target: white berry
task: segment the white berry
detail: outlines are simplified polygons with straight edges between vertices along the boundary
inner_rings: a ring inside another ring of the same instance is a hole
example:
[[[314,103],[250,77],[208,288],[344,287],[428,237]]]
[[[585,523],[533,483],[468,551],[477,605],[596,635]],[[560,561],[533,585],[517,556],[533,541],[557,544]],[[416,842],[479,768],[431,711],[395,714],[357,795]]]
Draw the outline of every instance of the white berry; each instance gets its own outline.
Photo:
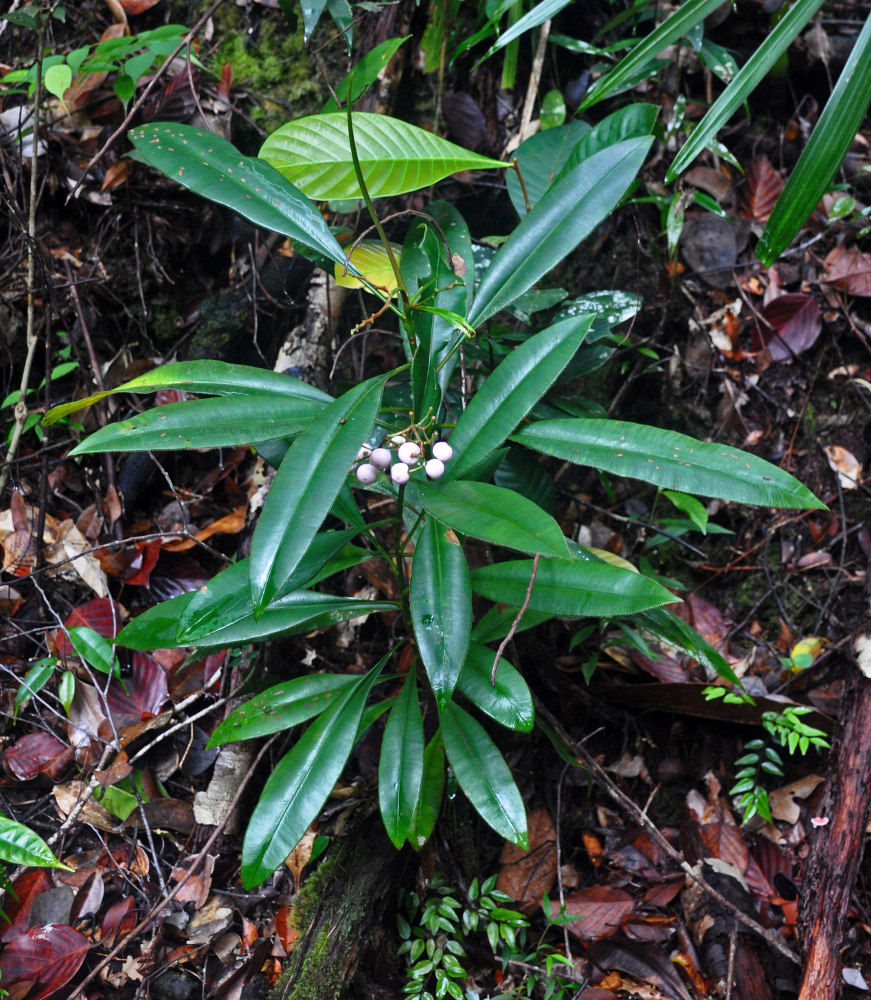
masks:
[[[360,461],[368,457],[371,453],[372,449],[365,445],[364,445],[359,448],[356,458],[356,461]]]
[[[449,461],[453,454],[453,449],[446,441],[436,441],[432,447],[432,457],[443,462]]]
[[[391,443],[395,446],[401,446],[406,442],[406,438],[402,435],[396,435],[391,438]]]
[[[390,474],[393,481],[400,485],[407,483],[409,480],[409,469],[408,465],[402,462],[398,462],[391,467]]]
[[[385,470],[389,468],[393,457],[390,451],[384,448],[377,448],[371,452],[369,457],[372,464],[378,468]]]
[[[361,484],[370,485],[376,481],[378,474],[378,470],[374,465],[367,463],[363,463],[357,468],[356,473],[357,478]]]
[[[445,467],[442,461],[437,458],[432,458],[426,462],[425,469],[427,476],[431,479],[436,479],[442,476],[445,470]]]
[[[402,463],[409,465],[413,465],[417,463],[421,452],[420,446],[414,442],[404,442],[398,449],[398,457]]]

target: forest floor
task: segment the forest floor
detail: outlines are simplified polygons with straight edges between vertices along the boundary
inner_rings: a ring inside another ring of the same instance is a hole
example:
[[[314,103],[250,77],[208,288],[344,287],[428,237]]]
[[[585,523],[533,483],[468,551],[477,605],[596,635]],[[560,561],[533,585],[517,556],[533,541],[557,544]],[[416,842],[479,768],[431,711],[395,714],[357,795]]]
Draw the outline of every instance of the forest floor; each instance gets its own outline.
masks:
[[[243,890],[238,869],[245,817],[285,742],[205,749],[210,733],[244,694],[310,668],[355,672],[382,654],[384,622],[377,616],[345,628],[198,658],[176,649],[122,657],[123,682],[96,674],[74,655],[67,629],[84,625],[111,639],[125,620],[159,601],[203,586],[249,540],[257,458],[249,451],[67,458],[82,434],[143,404],[124,395],[43,431],[37,420],[51,405],[122,383],[164,361],[212,357],[269,368],[305,311],[311,270],[281,243],[130,159],[111,68],[82,82],[75,113],[64,116],[53,98],[35,162],[15,139],[21,95],[0,86],[2,432],[10,432],[21,386],[31,413],[0,498],[0,812],[41,834],[70,869],[11,868],[0,932],[0,985],[14,997],[262,997],[272,988],[295,997],[400,997],[404,981],[395,889],[432,895],[436,872],[466,908],[469,885],[493,875],[531,922],[512,963],[493,955],[483,934],[464,935],[466,998],[531,995],[594,1000],[627,996],[759,1000],[797,995],[807,940],[801,930],[802,885],[814,840],[828,836],[827,789],[841,781],[844,756],[811,746],[790,751],[763,723],[801,706],[800,722],[833,739],[846,697],[861,699],[853,646],[868,617],[868,461],[871,448],[871,260],[862,212],[871,177],[871,129],[859,135],[843,173],[786,255],[765,270],[752,250],[866,8],[844,3],[790,51],[790,68],[721,137],[739,166],[708,154],[673,188],[661,180],[676,151],[676,132],[663,131],[633,197],[551,277],[569,292],[632,291],[644,301],[614,359],[577,390],[612,415],[751,450],[794,474],[829,506],[809,513],[708,502],[702,519],[642,486],[552,466],[555,510],[567,536],[619,555],[666,579],[684,600],[684,616],[727,658],[753,703],[705,699],[709,678],[699,665],[610,624],[604,631],[561,620],[516,636],[514,654],[541,707],[564,735],[562,757],[540,729],[503,744],[530,814],[530,854],[505,847],[457,794],[446,801],[436,833],[422,853],[376,854],[389,887],[338,978],[289,991],[280,983],[336,865],[354,890],[349,838],[373,835],[378,727],[358,747],[308,842],[260,890]],[[253,154],[266,132],[291,117],[317,110],[349,65],[326,23],[307,50],[277,4],[226,2],[199,25],[196,51],[203,70],[180,60],[166,70],[133,120],[203,121]],[[439,73],[422,71],[426,9],[404,2],[362,12],[355,30],[359,54],[393,33],[412,36],[392,65],[393,113],[494,156],[516,133],[531,69],[522,46],[515,90],[501,91],[501,60]],[[141,0],[87,1],[52,26],[46,52],[63,55],[116,33],[198,21],[206,5]],[[712,81],[691,58],[636,86],[631,99],[661,106],[662,123],[698,120]],[[516,221],[502,183],[462,174],[436,188],[465,214],[476,239],[504,232]],[[871,892],[866,864],[853,888],[840,951],[846,989],[871,983]],[[592,59],[552,44],[538,89],[582,94]],[[395,341],[376,331],[340,356],[339,379],[393,368]],[[747,52],[763,37],[768,17],[745,6],[712,31],[719,44]],[[29,179],[36,164],[35,363],[26,375]],[[569,7],[552,31],[591,39],[615,12],[605,1]],[[0,21],[0,63],[7,71],[32,62],[32,31]],[[330,335],[334,353],[371,305],[354,292]],[[748,765],[764,808],[747,822],[732,789]],[[542,893],[577,919],[543,933]],[[348,595],[386,585],[376,569],[345,579]],[[676,251],[670,252],[668,215],[677,195],[686,214]],[[560,985],[545,972],[554,951],[570,957]],[[682,868],[705,860],[711,893]],[[327,853],[309,864],[316,833]],[[412,195],[387,210],[421,206]]]

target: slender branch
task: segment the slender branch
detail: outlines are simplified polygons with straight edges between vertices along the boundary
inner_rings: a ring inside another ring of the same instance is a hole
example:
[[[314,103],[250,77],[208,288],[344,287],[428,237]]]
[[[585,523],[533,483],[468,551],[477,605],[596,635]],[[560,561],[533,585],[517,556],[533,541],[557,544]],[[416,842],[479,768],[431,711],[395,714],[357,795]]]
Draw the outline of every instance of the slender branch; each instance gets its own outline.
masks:
[[[529,582],[523,602],[513,622],[509,631],[497,649],[492,667],[490,680],[491,686],[495,686],[496,678],[499,662],[503,652],[514,636],[528,607],[535,581],[540,560],[540,554],[535,554],[532,570]]]

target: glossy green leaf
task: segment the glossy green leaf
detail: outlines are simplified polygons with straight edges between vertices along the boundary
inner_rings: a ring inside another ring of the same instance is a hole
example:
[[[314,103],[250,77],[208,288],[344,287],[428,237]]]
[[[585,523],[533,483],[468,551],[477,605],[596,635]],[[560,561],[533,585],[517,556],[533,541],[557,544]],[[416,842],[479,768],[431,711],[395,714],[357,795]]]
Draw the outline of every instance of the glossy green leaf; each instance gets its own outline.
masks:
[[[501,168],[505,165],[497,160],[471,152],[420,128],[383,115],[357,112],[352,115],[355,142],[364,179],[371,198],[393,196],[426,187],[458,171]],[[310,198],[321,200],[352,199],[362,197],[351,156],[346,113],[340,112],[301,118],[288,123],[271,134],[262,145],[259,155]]]
[[[353,104],[375,80],[399,48],[410,36],[399,38],[390,38],[373,48],[356,62],[352,70],[333,90],[342,103],[346,104],[349,98],[349,85],[350,87],[350,102]],[[339,110],[335,99],[331,97],[322,108],[322,113],[335,112]]]
[[[45,657],[33,664],[28,671],[17,688],[14,701],[14,711],[13,722],[20,706],[40,691],[52,676],[58,663],[56,657]]]
[[[481,387],[477,390],[460,416],[450,439],[454,454],[447,466],[443,480],[452,480],[471,470],[501,445],[556,380],[577,350],[593,322],[593,315],[568,319],[554,325],[528,339],[502,361]]]
[[[871,17],[866,17],[862,31],[854,44],[847,62],[806,146],[791,173],[764,230],[756,249],[757,256],[767,268],[787,247],[814,209],[831,182],[847,153],[871,101]]]
[[[437,731],[425,748],[423,760],[423,769],[419,796],[408,832],[408,840],[417,850],[422,847],[432,834],[442,801],[445,784],[445,756],[441,732]]]
[[[585,97],[578,110],[582,111],[625,87],[645,66],[667,47],[684,35],[720,6],[719,0],[687,0],[666,19],[611,70],[597,81]]]
[[[540,131],[527,138],[517,149],[515,153],[531,207],[537,204],[554,180],[576,145],[590,129],[589,125],[579,119],[574,119],[565,124],[545,131]],[[524,196],[516,170],[510,168],[506,173],[506,185],[508,194],[513,206],[521,218],[527,213]]]
[[[682,651],[703,665],[715,671],[719,676],[733,684],[740,685],[739,679],[723,656],[702,637],[700,633],[668,608],[661,607],[647,610],[633,616],[634,621],[642,628]]]
[[[456,687],[472,704],[502,725],[515,730],[527,732],[532,729],[534,722],[534,712],[531,693],[524,679],[508,660],[500,656],[495,682],[491,685],[491,674],[496,652],[483,645],[472,641]]]
[[[76,653],[93,668],[103,673],[116,677],[120,677],[120,666],[114,652],[114,646],[112,641],[107,639],[92,628],[87,626],[71,627],[67,633],[69,641]]]
[[[609,617],[628,614],[677,601],[668,590],[651,580],[629,570],[605,563],[595,563],[574,559],[549,559],[540,561],[528,606],[530,610],[566,617]],[[523,605],[531,577],[533,560],[514,560],[477,568],[471,574],[473,591],[493,601],[517,607]]]
[[[527,821],[522,798],[507,765],[498,749],[481,725],[457,705],[450,703],[443,710],[441,716],[441,730],[448,762],[456,775],[459,785],[473,806],[487,823],[504,838],[528,850]]]
[[[468,322],[475,327],[517,299],[572,251],[613,211],[630,187],[642,165],[652,142],[652,137],[642,137],[624,141],[595,154],[552,185],[538,203],[503,244],[485,273],[472,304]]]
[[[74,870],[57,859],[43,839],[37,834],[26,826],[5,816],[0,815],[0,860],[10,864],[44,868],[52,867],[70,871]]]
[[[461,545],[452,531],[428,516],[422,524],[413,556],[409,598],[411,614],[418,649],[439,706],[443,707],[449,701],[467,653],[472,615],[469,570]]]
[[[276,394],[304,401],[313,401],[325,404],[334,401],[328,394],[296,378],[268,370],[216,361],[195,361],[166,363],[114,389],[93,394],[85,398],[52,408],[42,420],[47,427],[65,416],[91,405],[111,395],[123,392],[149,393],[164,389],[177,389],[182,391],[222,396],[235,395]]]
[[[825,509],[825,505],[792,476],[754,455],[716,443],[702,442],[677,432],[637,424],[601,419],[568,418],[542,421],[523,427],[512,439],[538,451],[569,461],[688,493],[752,504],[792,508]]]
[[[666,183],[674,181],[705,148],[742,105],[750,94],[765,78],[773,66],[799,34],[804,26],[822,5],[823,0],[796,0],[731,81],[709,110],[680,151],[666,174]]]
[[[262,611],[283,588],[303,558],[308,547],[337,498],[361,443],[372,428],[380,405],[384,376],[359,384],[329,406],[296,439],[282,462],[271,487],[269,497],[253,535],[250,558],[250,584],[256,614]]]
[[[535,455],[523,448],[513,446],[493,474],[493,480],[495,484],[527,498],[543,510],[551,514],[555,512],[555,491],[552,477]]]
[[[659,109],[654,105],[644,103],[632,104],[609,115],[586,133],[575,146],[555,177],[557,182],[566,174],[588,158],[620,142],[634,138],[640,138],[651,134],[656,123]]]
[[[325,403],[318,400],[270,394],[253,394],[192,400],[161,406],[98,429],[74,449],[75,455],[107,451],[139,451],[231,447],[252,444],[300,433],[325,407]]]
[[[334,704],[318,716],[289,753],[282,758],[267,781],[247,828],[242,849],[242,881],[245,888],[250,889],[262,883],[287,857],[303,836],[322,808],[340,775],[354,745],[358,725],[369,694],[391,653],[344,692]]]
[[[270,164],[263,159],[244,156],[230,143],[219,135],[177,123],[152,123],[129,130],[128,136],[140,155],[147,163],[196,193],[231,209],[255,224],[290,238],[301,252],[308,250],[342,264],[346,255],[321,215],[308,199]]]
[[[472,640],[480,644],[484,644],[500,640],[506,636],[514,625],[518,610],[518,606],[493,605],[474,625],[471,634]],[[515,631],[520,632],[538,625],[554,617],[551,613],[535,612],[527,609]]]
[[[116,645],[139,650],[149,650],[159,648],[168,648],[175,644],[179,619],[195,596],[195,591],[176,596],[148,609],[140,615],[128,622],[115,638]]]
[[[476,64],[478,66],[487,59],[517,38],[551,18],[569,4],[572,0],[542,0],[508,28],[500,34],[499,38]]]
[[[405,841],[414,823],[414,812],[420,796],[424,767],[424,733],[415,674],[413,668],[406,678],[403,688],[392,709],[383,734],[378,774],[378,788],[380,811],[388,837],[398,850]]]
[[[269,688],[236,709],[214,730],[207,744],[207,749],[225,744],[267,735],[291,728],[318,715],[332,705],[347,687],[360,679],[352,675],[332,674],[311,674]]]
[[[419,485],[419,495],[425,510],[437,520],[462,534],[527,553],[561,557],[567,556],[568,552],[562,531],[555,519],[530,500],[510,490],[486,483],[463,481],[431,484],[421,481]]]

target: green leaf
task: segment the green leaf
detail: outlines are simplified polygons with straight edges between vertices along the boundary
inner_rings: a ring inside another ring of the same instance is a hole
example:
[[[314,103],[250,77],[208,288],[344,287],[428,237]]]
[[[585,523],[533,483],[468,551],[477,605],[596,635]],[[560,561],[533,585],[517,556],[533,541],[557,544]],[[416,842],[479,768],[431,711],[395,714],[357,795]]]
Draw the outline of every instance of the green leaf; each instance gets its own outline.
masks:
[[[179,402],[156,408],[99,429],[74,449],[76,455],[106,451],[140,451],[232,447],[257,443],[298,434],[325,408],[325,403],[319,400],[262,393],[252,393],[244,396],[217,397]]]
[[[505,46],[528,31],[554,16],[571,2],[571,0],[542,0],[540,2],[501,34],[499,38],[478,61],[473,69],[490,57]]]
[[[422,777],[419,796],[408,831],[408,841],[417,849],[421,849],[431,835],[441,806],[445,783],[445,757],[441,733],[437,731],[426,747],[424,752]]]
[[[43,839],[28,827],[5,816],[0,815],[0,860],[15,865],[23,865],[43,868],[52,867],[70,871],[74,870],[57,859]]]
[[[41,690],[53,674],[58,662],[55,657],[46,657],[33,664],[17,688],[14,701],[16,717],[19,706]]]
[[[139,650],[149,650],[159,648],[168,648],[175,644],[179,619],[185,609],[195,596],[194,592],[179,595],[148,609],[136,618],[127,623],[115,638],[116,645]]]
[[[563,124],[566,120],[567,110],[563,94],[557,89],[552,89],[546,93],[541,102],[540,115],[541,130],[550,130]]]
[[[754,455],[716,443],[702,442],[677,432],[637,424],[601,419],[570,418],[540,421],[522,428],[512,439],[533,449],[571,462],[688,493],[752,504],[792,508],[825,509],[825,505],[792,476]]]
[[[413,556],[409,598],[411,614],[418,649],[439,706],[443,707],[449,700],[467,654],[472,615],[469,570],[461,545],[452,531],[428,516],[422,524]]]
[[[607,148],[625,140],[644,137],[651,134],[655,125],[659,109],[654,104],[632,104],[609,115],[586,133],[572,150],[556,177],[557,181],[589,157]]]
[[[44,74],[43,83],[46,90],[62,102],[65,93],[71,84],[72,80],[72,72],[70,68],[67,64],[63,63],[49,67]]]
[[[696,630],[667,607],[649,609],[632,617],[636,624],[681,650],[703,665],[713,670],[721,677],[736,685],[740,685],[740,681],[723,656],[700,635]],[[723,688],[716,689],[722,693]]]
[[[568,552],[562,531],[555,519],[530,500],[508,489],[484,483],[466,481],[432,485],[422,481],[418,485],[420,499],[427,513],[442,523],[465,535],[531,554],[539,553],[548,556],[566,557]]]
[[[177,123],[152,123],[129,130],[128,136],[140,155],[147,163],[196,193],[231,209],[255,224],[290,238],[303,253],[307,250],[344,265],[345,254],[321,215],[305,196],[265,160],[241,155],[233,145],[219,135]]]
[[[116,677],[120,677],[120,668],[117,658],[114,653],[113,643],[88,626],[77,626],[69,629],[67,633],[71,645],[78,655],[93,668],[103,673]]]
[[[342,771],[354,745],[358,725],[368,696],[392,652],[342,694],[339,699],[315,720],[288,754],[283,757],[267,781],[247,828],[242,849],[242,883],[249,890],[262,883],[289,855],[323,807]]]
[[[760,84],[777,61],[799,34],[804,26],[822,5],[823,0],[796,0],[735,76],[698,125],[673,162],[666,175],[666,183],[672,183],[708,145],[710,141],[727,123],[755,88]]]
[[[305,676],[271,687],[236,709],[214,730],[207,744],[207,749],[230,743],[262,736],[289,729],[318,715],[332,705],[348,685],[360,679],[352,675],[330,674],[315,674]]]
[[[495,653],[485,646],[472,641],[457,684],[457,689],[475,706],[499,723],[511,729],[527,732],[534,726],[534,713],[531,693],[522,676],[504,657],[500,657],[494,685],[490,680]]]
[[[414,668],[409,673],[387,721],[382,742],[378,774],[379,805],[386,832],[396,848],[400,849],[414,826],[414,814],[420,795],[424,769],[424,733]]]
[[[552,186],[504,243],[485,273],[472,304],[468,322],[475,327],[517,299],[572,251],[611,213],[626,193],[641,167],[652,142],[652,137],[642,137],[625,141],[601,151],[576,167]]]
[[[578,118],[563,125],[533,134],[518,147],[515,153],[531,207],[536,205],[552,183],[578,142],[590,131],[590,126]],[[521,218],[527,211],[522,189],[516,170],[510,169],[506,171],[506,186],[511,203]]]
[[[708,521],[708,512],[704,505],[696,498],[680,491],[664,490],[663,495],[669,499],[679,510],[687,515],[692,523],[703,533],[707,533]]]
[[[762,234],[755,254],[765,266],[770,266],[788,245],[817,205],[847,153],[861,124],[871,98],[871,18],[866,17],[863,28],[840,75],[837,83],[798,162],[793,169]]]
[[[472,629],[471,637],[473,641],[483,644],[500,640],[506,636],[511,629],[517,616],[518,606],[505,606],[493,605],[479,620]],[[552,618],[552,614],[531,611],[527,609],[517,627],[518,632],[534,627]]]
[[[111,395],[123,392],[151,393],[163,389],[176,389],[187,392],[222,396],[235,395],[253,395],[265,393],[287,396],[300,401],[313,401],[325,404],[333,402],[333,397],[296,378],[266,370],[218,361],[194,361],[165,364],[114,389],[93,394],[85,398],[52,408],[43,419],[43,424],[47,426],[70,414],[93,404]]]
[[[390,38],[373,48],[356,63],[353,68],[333,90],[336,95],[343,104],[348,101],[350,84],[350,101],[352,105],[375,80],[399,48],[410,36],[399,38]],[[324,105],[321,113],[335,112],[339,110],[335,100],[332,96]]]
[[[256,614],[264,609],[283,588],[304,556],[307,549],[338,496],[362,441],[371,429],[379,409],[385,377],[378,377],[359,384],[330,405],[297,437],[281,464],[270,489],[269,502],[265,505],[252,539],[250,561],[250,585]]]
[[[383,115],[357,112],[352,115],[355,144],[364,178],[371,198],[393,196],[429,186],[459,170],[499,169],[505,166],[502,162],[471,152],[420,128]],[[310,198],[322,201],[361,198],[351,154],[346,113],[342,112],[301,118],[282,126],[268,137],[258,154]]]
[[[623,88],[652,60],[663,50],[700,23],[721,4],[717,0],[688,0],[676,10],[655,30],[640,43],[610,71],[598,80],[585,97],[578,110],[580,112]]]
[[[665,588],[643,576],[626,569],[608,564],[566,559],[550,559],[540,561],[528,606],[530,610],[568,617],[598,616],[605,617],[629,614],[678,600]],[[533,560],[516,560],[480,567],[471,573],[473,591],[493,601],[518,607],[523,605],[532,572]]]
[[[460,786],[473,806],[490,826],[505,839],[528,850],[528,839],[526,817],[523,801],[508,767],[498,749],[480,724],[455,704],[450,703],[441,712],[441,730],[447,758]]]
[[[556,380],[574,355],[593,322],[593,314],[564,320],[529,338],[501,362],[482,387],[478,388],[460,417],[450,439],[454,454],[446,469],[444,480],[452,480],[471,470],[501,445]]]

